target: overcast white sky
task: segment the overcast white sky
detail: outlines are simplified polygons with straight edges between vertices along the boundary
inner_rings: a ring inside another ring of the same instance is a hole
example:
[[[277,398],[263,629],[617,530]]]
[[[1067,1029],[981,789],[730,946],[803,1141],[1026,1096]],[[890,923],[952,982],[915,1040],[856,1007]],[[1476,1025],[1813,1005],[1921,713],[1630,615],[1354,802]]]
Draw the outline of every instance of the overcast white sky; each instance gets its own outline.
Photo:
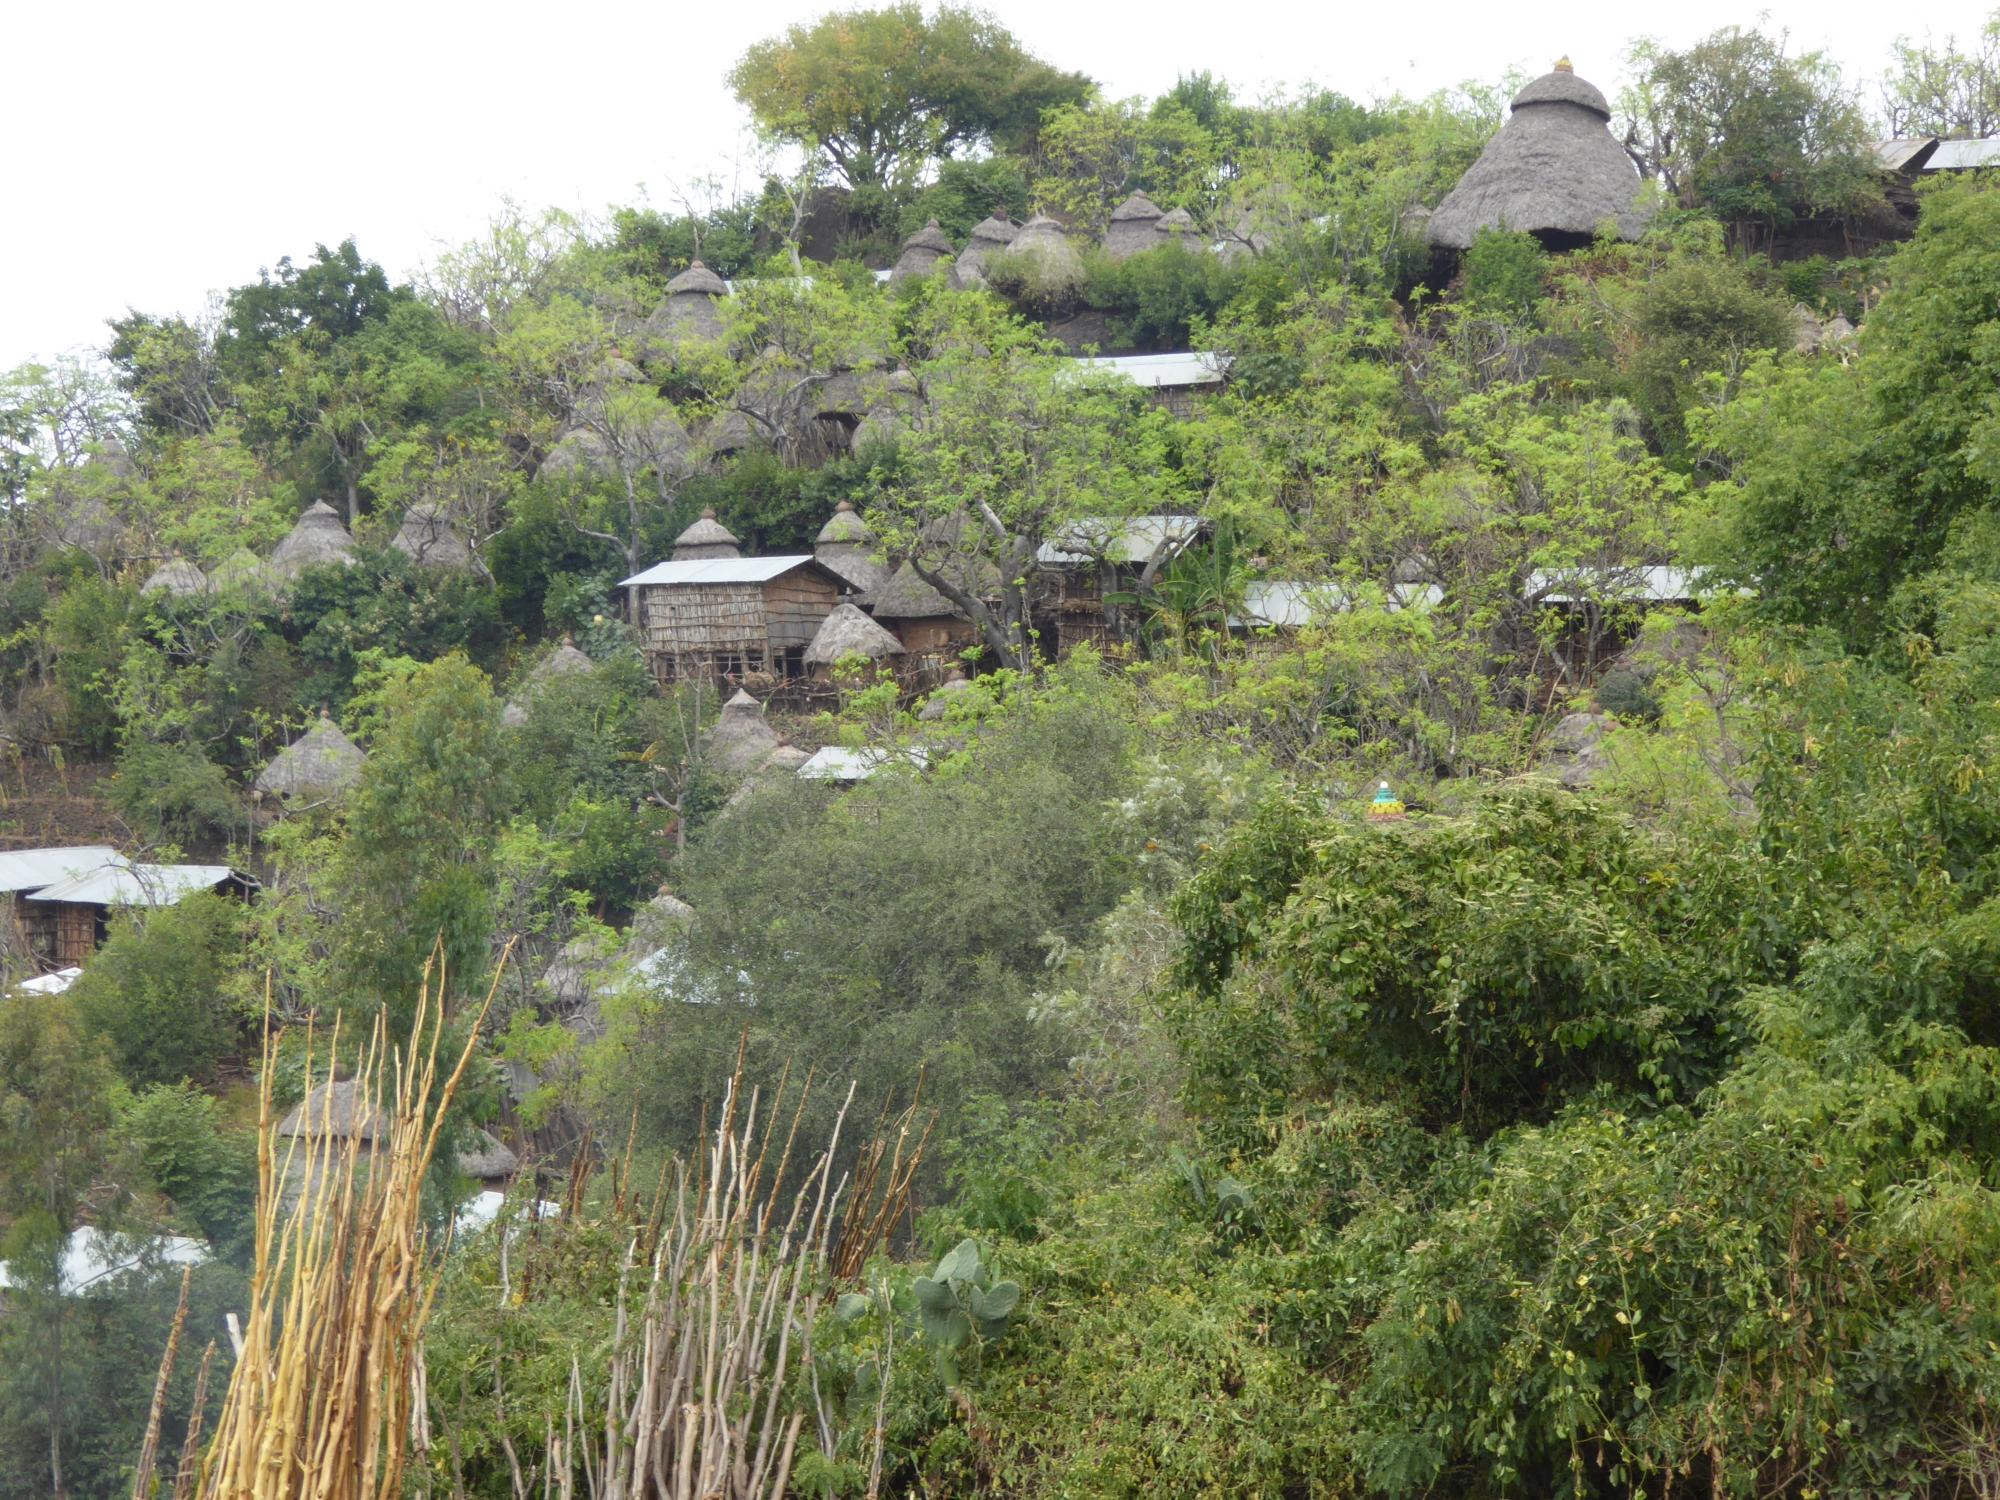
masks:
[[[83,0],[19,6],[9,18],[10,183],[0,221],[0,368],[103,340],[103,320],[130,305],[152,312],[197,311],[210,291],[253,280],[260,266],[354,235],[363,253],[401,274],[480,229],[501,199],[596,212],[612,202],[672,202],[672,185],[743,158],[745,121],[720,78],[750,42],[833,7],[827,0],[766,0],[696,6],[572,0],[567,5],[356,0],[341,5]],[[1757,23],[1758,11],[1714,0],[1641,8],[1571,0],[1548,3],[1298,4],[1275,0],[1149,0],[1113,5],[1064,0],[995,0],[987,7],[1043,58],[1094,76],[1115,96],[1159,93],[1182,71],[1213,70],[1250,97],[1273,85],[1321,84],[1362,99],[1498,78],[1514,65],[1536,73],[1567,52],[1582,75],[1614,93],[1628,43],[1642,33],[1681,46],[1722,25]],[[1971,34],[1987,7],[1958,0],[1905,8],[1847,0],[1773,0],[1762,24],[1789,31],[1798,49],[1825,48],[1875,97],[1874,79],[1896,34]]]

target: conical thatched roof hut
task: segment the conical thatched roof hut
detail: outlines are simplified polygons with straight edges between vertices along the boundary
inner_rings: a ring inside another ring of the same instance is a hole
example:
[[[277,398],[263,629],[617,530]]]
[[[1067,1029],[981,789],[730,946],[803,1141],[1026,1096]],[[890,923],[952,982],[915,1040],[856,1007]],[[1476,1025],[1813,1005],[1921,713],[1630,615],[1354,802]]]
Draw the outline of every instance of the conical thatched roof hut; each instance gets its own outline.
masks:
[[[851,603],[841,602],[824,620],[804,654],[804,663],[816,677],[828,678],[836,664],[848,658],[858,656],[878,665],[904,652],[904,647],[896,638]]]
[[[1796,303],[1791,311],[1794,339],[1793,350],[1799,354],[1817,352],[1824,338],[1824,328],[1819,318],[1804,303]]]
[[[452,527],[444,507],[433,501],[422,500],[410,505],[391,544],[394,549],[403,553],[419,566],[443,569],[472,569],[477,565],[470,548]]]
[[[995,213],[972,228],[967,245],[955,260],[952,275],[953,285],[961,289],[979,289],[986,285],[983,268],[988,256],[1009,249],[1021,228],[1008,218]]]
[[[724,705],[716,724],[706,733],[707,750],[725,770],[734,774],[746,774],[760,765],[780,746],[779,738],[765,720],[763,705],[741,689]]]
[[[1198,248],[1197,226],[1191,214],[1184,208],[1175,208],[1154,221],[1153,232],[1159,242],[1183,243]]]
[[[1030,287],[1037,294],[1045,297],[1072,290],[1081,285],[1085,273],[1081,257],[1058,222],[1044,215],[1035,215],[1021,230],[1008,248],[1005,258],[1024,267]]]
[[[927,276],[939,261],[954,255],[954,247],[934,217],[920,229],[905,239],[890,277],[892,283]]]
[[[358,780],[367,756],[347,738],[324,712],[313,727],[296,740],[282,749],[255,779],[254,790],[289,800],[325,801],[343,793]]]
[[[918,720],[926,722],[934,722],[943,718],[950,710],[951,704],[971,690],[971,685],[962,668],[954,666],[944,681],[927,696],[923,707],[918,714]]]
[[[476,1128],[467,1142],[457,1153],[456,1163],[460,1174],[485,1182],[494,1182],[510,1178],[518,1171],[520,1163],[517,1154],[484,1128]]]
[[[850,503],[843,499],[816,538],[814,551],[815,559],[865,596],[888,579],[887,566],[874,556],[874,539],[868,527]]]
[[[678,561],[708,558],[736,558],[741,556],[739,540],[721,524],[712,508],[705,508],[698,519],[684,530],[673,543],[673,558]]]
[[[1160,240],[1154,228],[1165,215],[1143,192],[1135,192],[1113,210],[1102,248],[1109,259],[1119,261],[1158,247]]]
[[[727,284],[697,258],[687,269],[667,283],[665,298],[648,323],[648,332],[662,337],[689,336],[713,338],[723,335],[724,326],[717,302],[728,292]]]
[[[1611,110],[1601,91],[1576,75],[1565,58],[1549,73],[1527,85],[1512,102],[1510,118],[1428,220],[1427,233],[1431,244],[1454,250],[1467,250],[1481,230],[1500,229],[1533,233],[1551,249],[1574,248],[1593,240],[1600,224],[1610,220],[1620,238],[1637,239],[1651,216],[1638,203],[1641,187],[1636,168],[1608,130]]]
[[[872,612],[877,619],[928,619],[956,615],[957,608],[919,575],[911,564],[905,561],[872,596]]]
[[[239,547],[220,562],[209,572],[209,587],[217,592],[260,593],[268,588],[270,580],[263,561],[247,547]]]
[[[595,662],[566,635],[556,649],[535,666],[524,678],[519,689],[502,709],[501,720],[504,727],[518,728],[527,722],[529,699],[538,688],[555,679],[589,674],[595,667]]]
[[[317,501],[303,513],[291,532],[279,544],[265,566],[269,577],[280,583],[290,582],[307,568],[327,564],[353,565],[355,543],[335,510],[324,501]]]
[[[184,558],[174,557],[158,568],[141,587],[142,594],[163,593],[176,597],[189,597],[203,595],[208,591],[209,581],[198,566]]]

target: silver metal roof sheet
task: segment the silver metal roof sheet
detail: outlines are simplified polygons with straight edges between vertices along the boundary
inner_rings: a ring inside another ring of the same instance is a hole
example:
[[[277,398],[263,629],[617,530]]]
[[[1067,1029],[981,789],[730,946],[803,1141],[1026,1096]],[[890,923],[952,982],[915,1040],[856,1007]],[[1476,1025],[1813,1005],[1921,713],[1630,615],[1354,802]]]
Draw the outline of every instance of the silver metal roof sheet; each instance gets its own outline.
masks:
[[[1230,356],[1208,351],[1186,351],[1160,354],[1077,358],[1074,365],[1081,369],[1099,369],[1122,375],[1145,388],[1174,388],[1219,383],[1225,376],[1231,362]]]
[[[2000,165],[2000,137],[1975,140],[1942,140],[1924,166],[1924,171],[1963,170]]]
[[[1537,570],[1528,576],[1526,594],[1545,603],[1616,602],[1664,603],[1693,600],[1707,591],[1702,581],[1705,570],[1656,565],[1588,566],[1557,570]]]
[[[1046,565],[1076,565],[1102,560],[1118,563],[1144,563],[1163,547],[1170,556],[1182,550],[1202,535],[1209,525],[1203,517],[1177,514],[1147,514],[1128,517],[1082,518],[1063,527],[1037,550],[1037,560]]]
[[[227,865],[122,865],[114,867],[102,866],[28,893],[30,901],[105,906],[171,906],[195,891],[212,890],[236,873]]]
[[[770,557],[686,559],[664,561],[621,581],[618,587],[765,582],[801,565],[819,565],[811,554]]]
[[[70,846],[7,851],[0,851],[0,893],[26,892],[99,869],[124,867],[127,863],[117,850],[109,846]]]
[[[877,748],[855,748],[830,745],[820,748],[795,773],[802,779],[851,782],[867,779],[885,766],[899,762],[921,769],[927,764],[927,754],[920,746],[900,751]]]
[[[1320,581],[1262,580],[1247,585],[1241,609],[1229,616],[1229,627],[1239,629],[1279,628],[1301,629],[1326,615],[1348,612],[1356,602],[1342,585]],[[1436,585],[1394,584],[1387,589],[1382,605],[1391,613],[1407,608],[1433,608],[1443,600],[1442,589]]]

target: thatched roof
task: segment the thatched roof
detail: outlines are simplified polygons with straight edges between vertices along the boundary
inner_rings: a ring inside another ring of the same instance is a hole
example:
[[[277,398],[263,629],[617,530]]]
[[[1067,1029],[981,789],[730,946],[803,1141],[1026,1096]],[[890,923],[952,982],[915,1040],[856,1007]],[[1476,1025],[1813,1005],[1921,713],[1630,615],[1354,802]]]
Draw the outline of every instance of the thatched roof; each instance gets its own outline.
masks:
[[[982,267],[988,255],[1008,249],[1021,229],[1009,219],[996,214],[982,221],[972,229],[967,245],[955,260],[952,276],[954,286],[964,289],[982,288],[986,285]]]
[[[959,612],[956,606],[920,577],[910,563],[905,562],[872,595],[872,608],[876,619],[905,619],[956,616]]]
[[[485,1129],[475,1129],[466,1146],[458,1151],[456,1164],[460,1173],[471,1178],[489,1180],[510,1177],[520,1168],[518,1155]]]
[[[177,597],[197,596],[208,592],[208,580],[197,565],[183,558],[176,557],[163,564],[141,586],[141,593],[164,593]]]
[[[1791,311],[1791,317],[1794,333],[1794,353],[1814,353],[1821,345],[1824,335],[1824,328],[1818,317],[1804,303],[1796,303]]]
[[[1588,240],[1607,219],[1622,238],[1636,239],[1644,230],[1651,214],[1637,204],[1642,187],[1635,167],[1609,131],[1610,110],[1600,90],[1574,75],[1564,60],[1554,71],[1528,84],[1513,100],[1510,118],[1428,220],[1427,233],[1431,244],[1464,251],[1481,231],[1488,229],[1523,231],[1564,242]]]
[[[289,582],[309,567],[337,563],[352,566],[355,543],[335,510],[324,501],[316,501],[299,519],[292,531],[281,541],[266,564],[267,574],[276,581]]]
[[[842,500],[815,540],[815,559],[864,595],[869,594],[888,580],[889,570],[874,554],[874,539],[866,524],[848,501]]]
[[[804,654],[804,662],[808,667],[831,666],[846,658],[858,655],[877,662],[902,653],[904,648],[896,638],[851,603],[843,602],[836,606],[822,623]]]
[[[954,666],[944,682],[930,693],[918,715],[920,721],[933,722],[945,717],[953,701],[970,691],[971,685],[962,669]]]
[[[1135,192],[1113,210],[1103,245],[1104,252],[1111,260],[1121,260],[1157,247],[1160,242],[1154,226],[1163,218],[1162,211],[1142,192]]]
[[[703,338],[719,337],[725,330],[716,301],[728,292],[726,283],[698,259],[667,284],[665,299],[649,320],[647,332],[667,338],[690,335]]]
[[[712,508],[705,508],[698,519],[684,530],[673,543],[673,557],[678,560],[741,556],[739,540],[721,524]]]
[[[260,592],[268,586],[270,580],[264,564],[248,547],[240,547],[219,562],[209,573],[209,587],[219,592],[231,591]]]
[[[1196,233],[1198,226],[1190,213],[1184,208],[1175,208],[1165,214],[1153,224],[1154,234],[1162,240],[1178,242]]]
[[[391,543],[392,547],[408,556],[416,565],[442,569],[471,569],[477,565],[470,548],[452,527],[444,507],[433,501],[423,500],[410,505]]]
[[[610,444],[601,432],[588,425],[578,425],[561,435],[543,459],[537,471],[537,478],[563,478],[585,473],[616,478],[619,469]],[[684,473],[695,467],[695,444],[683,424],[670,412],[661,410],[643,432],[630,435],[627,451],[662,472]]]
[[[624,950],[635,955],[653,952],[686,935],[695,918],[695,910],[662,885],[658,894],[635,912],[625,937]]]
[[[779,738],[765,720],[763,705],[740,689],[725,705],[715,725],[706,733],[707,750],[727,772],[743,774],[755,769],[779,746]]]
[[[370,1109],[360,1081],[352,1079],[318,1085],[307,1092],[304,1100],[283,1118],[276,1131],[281,1137],[354,1138],[371,1143],[386,1139],[389,1132],[388,1123],[379,1109]]]
[[[1037,215],[1028,221],[1005,252],[1008,258],[1025,263],[1029,270],[1029,278],[1037,291],[1045,295],[1081,284],[1084,273],[1081,257],[1059,224],[1045,215]]]
[[[289,799],[305,797],[317,800],[335,796],[351,787],[359,777],[366,758],[365,753],[350,741],[323,712],[316,724],[301,737],[283,748],[254,780],[255,790]]]
[[[1824,342],[1826,346],[1842,345],[1851,343],[1856,339],[1858,330],[1843,314],[1836,313],[1833,318],[1827,321],[1824,328]]]
[[[954,253],[954,248],[934,217],[922,228],[905,239],[890,277],[892,283],[928,275],[938,262]]]
[[[127,531],[124,523],[104,500],[94,493],[77,496],[63,496],[57,500],[56,534],[60,544],[80,551],[106,563],[116,556]]]
[[[117,479],[128,480],[137,477],[137,467],[120,438],[114,434],[108,434],[97,442],[89,461],[94,466],[107,471]]]
[[[502,710],[501,721],[504,727],[517,728],[527,722],[527,701],[536,689],[554,679],[587,674],[594,670],[595,662],[566,635],[558,646],[531,669],[523,679],[520,687]]]
[[[816,546],[835,544],[865,544],[872,541],[872,534],[863,519],[848,500],[842,499],[837,503],[835,511],[816,536]]]

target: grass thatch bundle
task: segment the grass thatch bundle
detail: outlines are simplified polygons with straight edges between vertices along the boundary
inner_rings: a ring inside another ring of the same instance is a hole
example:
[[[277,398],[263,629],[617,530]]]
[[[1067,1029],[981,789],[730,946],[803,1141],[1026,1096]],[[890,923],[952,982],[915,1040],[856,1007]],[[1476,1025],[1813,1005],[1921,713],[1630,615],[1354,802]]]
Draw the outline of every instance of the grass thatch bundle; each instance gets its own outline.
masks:
[[[1533,233],[1560,248],[1590,240],[1608,220],[1622,239],[1637,239],[1651,216],[1639,206],[1641,185],[1636,168],[1608,129],[1611,110],[1600,90],[1576,76],[1565,59],[1551,72],[1527,85],[1512,101],[1510,118],[1427,221],[1430,243],[1456,250],[1468,250],[1481,230],[1494,229]]]
[[[260,1102],[259,1191],[251,1288],[236,1366],[196,1493],[204,1500],[387,1500],[400,1496],[420,1394],[422,1340],[435,1289],[433,1253],[422,1226],[421,1185],[443,1133],[447,1112],[470,1062],[486,1008],[478,1012],[450,1074],[441,1074],[439,1050],[446,1028],[443,974],[427,964],[408,1048],[393,1048],[379,1017],[352,1094],[356,1118],[386,1122],[378,1138],[364,1143],[361,1130],[333,1132],[330,1094],[321,1094],[322,1120],[287,1142],[274,1122],[271,1082],[278,1073],[276,1039],[267,1035]],[[283,1183],[296,1174],[310,1186],[281,1222]]]
[[[358,780],[367,756],[323,713],[308,732],[282,749],[252,783],[257,791],[284,798],[289,802],[319,803],[340,796]]]
[[[324,501],[317,501],[301,515],[291,532],[280,542],[265,565],[268,576],[278,583],[288,583],[309,567],[331,564],[353,565],[355,542],[335,510]]]

